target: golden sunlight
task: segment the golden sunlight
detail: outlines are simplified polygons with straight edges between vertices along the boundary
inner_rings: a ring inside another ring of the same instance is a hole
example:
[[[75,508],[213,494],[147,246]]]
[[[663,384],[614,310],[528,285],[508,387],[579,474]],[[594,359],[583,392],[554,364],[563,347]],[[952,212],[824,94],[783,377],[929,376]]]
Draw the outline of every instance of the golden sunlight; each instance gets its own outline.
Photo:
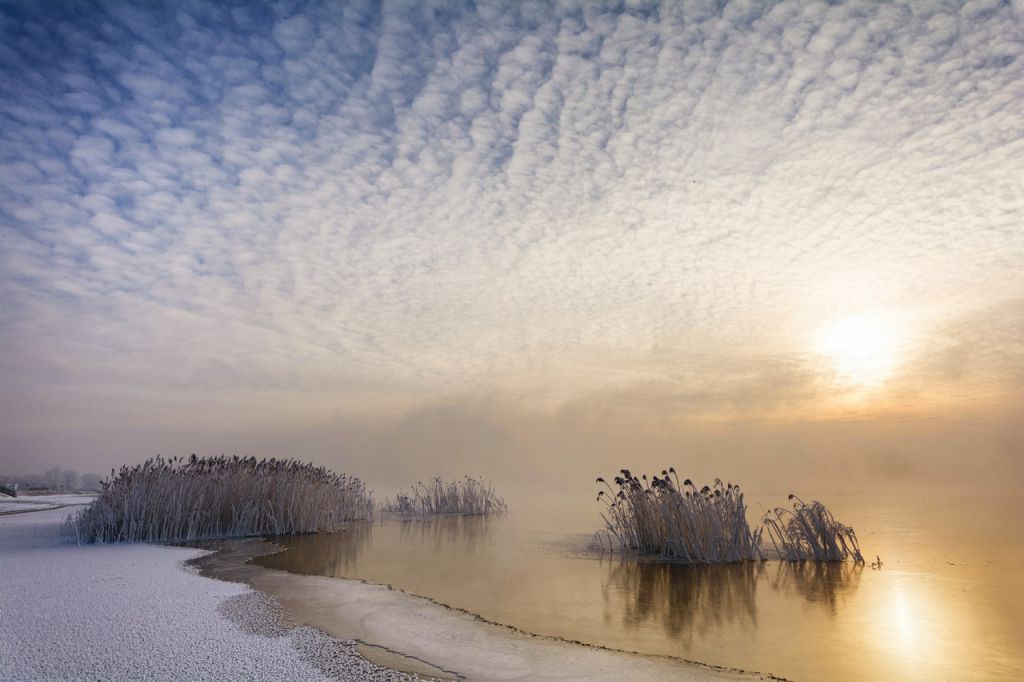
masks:
[[[896,359],[897,341],[895,332],[876,317],[848,317],[835,322],[823,330],[818,341],[818,351],[829,359],[840,379],[847,383],[865,386],[878,385],[887,379],[893,371]]]

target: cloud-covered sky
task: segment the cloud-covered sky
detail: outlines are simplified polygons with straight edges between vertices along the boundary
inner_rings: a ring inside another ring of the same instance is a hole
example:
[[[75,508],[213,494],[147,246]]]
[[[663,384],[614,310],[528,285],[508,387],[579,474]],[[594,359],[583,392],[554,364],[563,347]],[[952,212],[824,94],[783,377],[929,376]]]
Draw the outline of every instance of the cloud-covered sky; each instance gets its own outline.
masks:
[[[663,2],[563,3],[343,2],[3,3],[0,14],[0,466],[35,470],[81,450],[82,466],[201,449],[326,457],[357,442],[368,453],[389,429],[457,411],[471,449],[565,449],[565,414],[621,425],[622,434],[653,423],[667,443],[690,423],[815,423],[823,419],[945,418],[969,406],[989,414],[1021,414],[1024,358],[1024,4],[988,0],[967,2]],[[820,351],[822,333],[848,319],[866,319],[883,334],[887,371],[869,386],[842,375],[842,363]],[[997,459],[1020,455],[1021,439],[986,430]],[[438,447],[431,426],[402,442],[409,458]],[[513,447],[496,419],[530,441]]]

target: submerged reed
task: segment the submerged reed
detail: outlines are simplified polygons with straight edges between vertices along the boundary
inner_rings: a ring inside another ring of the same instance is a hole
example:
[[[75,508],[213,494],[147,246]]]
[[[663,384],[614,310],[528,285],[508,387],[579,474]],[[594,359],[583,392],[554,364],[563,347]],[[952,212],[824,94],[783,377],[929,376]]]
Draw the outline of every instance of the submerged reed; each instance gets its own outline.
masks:
[[[851,558],[858,563],[864,562],[855,533],[852,528],[836,521],[832,514],[821,502],[815,501],[807,504],[793,494],[788,497],[794,503],[792,511],[779,508],[765,516],[763,525],[781,559],[792,561],[841,561]]]
[[[605,487],[598,492],[598,500],[606,505],[602,516],[606,527],[593,535],[595,548],[636,552],[691,563],[725,563],[766,559],[762,537],[766,529],[780,559],[792,561],[840,561],[850,558],[857,562],[864,562],[853,529],[837,522],[823,504],[813,501],[809,506],[791,494],[790,500],[796,500],[793,511],[778,509],[766,516],[762,525],[751,529],[746,517],[747,508],[739,486],[716,479],[713,486],[698,488],[688,478],[680,484],[674,468],[648,479],[646,475],[639,478],[624,469],[613,480],[615,488],[601,477],[596,480]]]
[[[407,518],[428,516],[439,514],[487,515],[507,512],[507,506],[503,499],[495,494],[492,484],[466,476],[462,480],[446,482],[437,476],[428,483],[418,482],[408,493],[403,491],[399,493],[394,501],[386,500],[382,509],[386,512],[396,514]]]
[[[680,484],[673,468],[648,481],[646,475],[639,479],[626,470],[614,479],[615,489],[602,478],[596,480],[607,488],[598,492],[598,500],[607,504],[603,516],[607,528],[595,534],[595,541],[603,548],[613,549],[616,543],[622,549],[695,563],[719,563],[763,559],[760,549],[760,531],[751,531],[746,518],[746,507],[740,487],[716,479],[714,486],[699,489],[688,479]]]
[[[332,531],[342,527],[345,522],[372,519],[374,504],[371,493],[360,479],[294,460],[263,459],[231,457],[199,458],[194,455],[188,459],[164,459],[158,456],[134,467],[123,467],[102,484],[102,491],[93,503],[68,519],[64,530],[82,543],[133,541],[184,541],[211,538]]]

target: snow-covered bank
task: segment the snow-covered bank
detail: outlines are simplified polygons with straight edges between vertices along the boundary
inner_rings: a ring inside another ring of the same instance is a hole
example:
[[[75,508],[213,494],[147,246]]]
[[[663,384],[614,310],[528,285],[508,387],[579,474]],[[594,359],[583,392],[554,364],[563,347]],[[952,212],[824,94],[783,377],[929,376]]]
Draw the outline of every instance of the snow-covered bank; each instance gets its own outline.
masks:
[[[203,553],[198,550],[142,544],[83,546],[61,544],[58,525],[70,510],[66,508],[0,517],[0,671],[4,680],[272,680],[403,680],[409,677],[371,664],[357,654],[352,643],[341,642],[309,628],[284,629],[267,620],[267,605],[246,586],[201,577],[183,567],[183,562]]]
[[[22,496],[18,497],[0,496],[0,514],[17,513],[46,510],[71,505],[79,505],[86,504],[96,498],[94,495],[82,494],[59,494],[56,495]]]
[[[34,511],[56,508],[57,505],[27,500],[23,498],[13,498],[5,497],[0,500],[0,514]]]

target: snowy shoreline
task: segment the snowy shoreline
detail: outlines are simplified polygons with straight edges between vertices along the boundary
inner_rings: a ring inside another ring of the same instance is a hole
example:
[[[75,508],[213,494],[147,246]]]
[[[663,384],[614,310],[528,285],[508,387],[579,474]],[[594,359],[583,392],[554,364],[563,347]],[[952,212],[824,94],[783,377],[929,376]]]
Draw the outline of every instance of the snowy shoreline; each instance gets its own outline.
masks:
[[[93,499],[95,495],[83,494],[56,494],[52,495],[11,497],[4,495],[0,495],[0,516],[4,515],[26,513],[86,504]]]
[[[9,680],[288,680],[411,680],[423,678],[384,667],[412,659],[452,673],[443,677],[484,680],[603,679],[752,680],[765,676],[690,664],[679,660],[630,654],[520,633],[401,591],[356,581],[289,574],[245,565],[245,576],[218,575],[242,583],[204,577],[186,563],[210,554],[209,550],[161,545],[137,544],[79,546],[61,541],[59,524],[74,509],[65,507],[0,517],[0,668]],[[371,663],[360,653],[374,650],[394,654]],[[302,622],[288,622],[298,613]]]
[[[196,562],[203,574],[245,583],[277,599],[298,622],[343,639],[353,639],[369,646],[361,649],[370,659],[383,663],[397,658],[376,658],[380,651],[398,654],[398,660],[422,662],[445,676],[473,680],[529,680],[533,681],[612,680],[742,681],[774,679],[771,675],[712,666],[671,657],[631,653],[522,631],[387,585],[340,578],[290,573],[249,563],[247,558],[267,553],[268,546],[256,538],[219,543],[218,551]]]
[[[10,682],[50,680],[294,680],[322,682],[330,680],[409,680],[417,678],[372,664],[357,653],[354,642],[343,642],[309,627],[287,628],[274,601],[244,585],[205,578],[186,568],[185,562],[207,553],[201,550],[148,544],[81,546],[62,543],[58,527],[73,507],[0,516],[0,669]]]

